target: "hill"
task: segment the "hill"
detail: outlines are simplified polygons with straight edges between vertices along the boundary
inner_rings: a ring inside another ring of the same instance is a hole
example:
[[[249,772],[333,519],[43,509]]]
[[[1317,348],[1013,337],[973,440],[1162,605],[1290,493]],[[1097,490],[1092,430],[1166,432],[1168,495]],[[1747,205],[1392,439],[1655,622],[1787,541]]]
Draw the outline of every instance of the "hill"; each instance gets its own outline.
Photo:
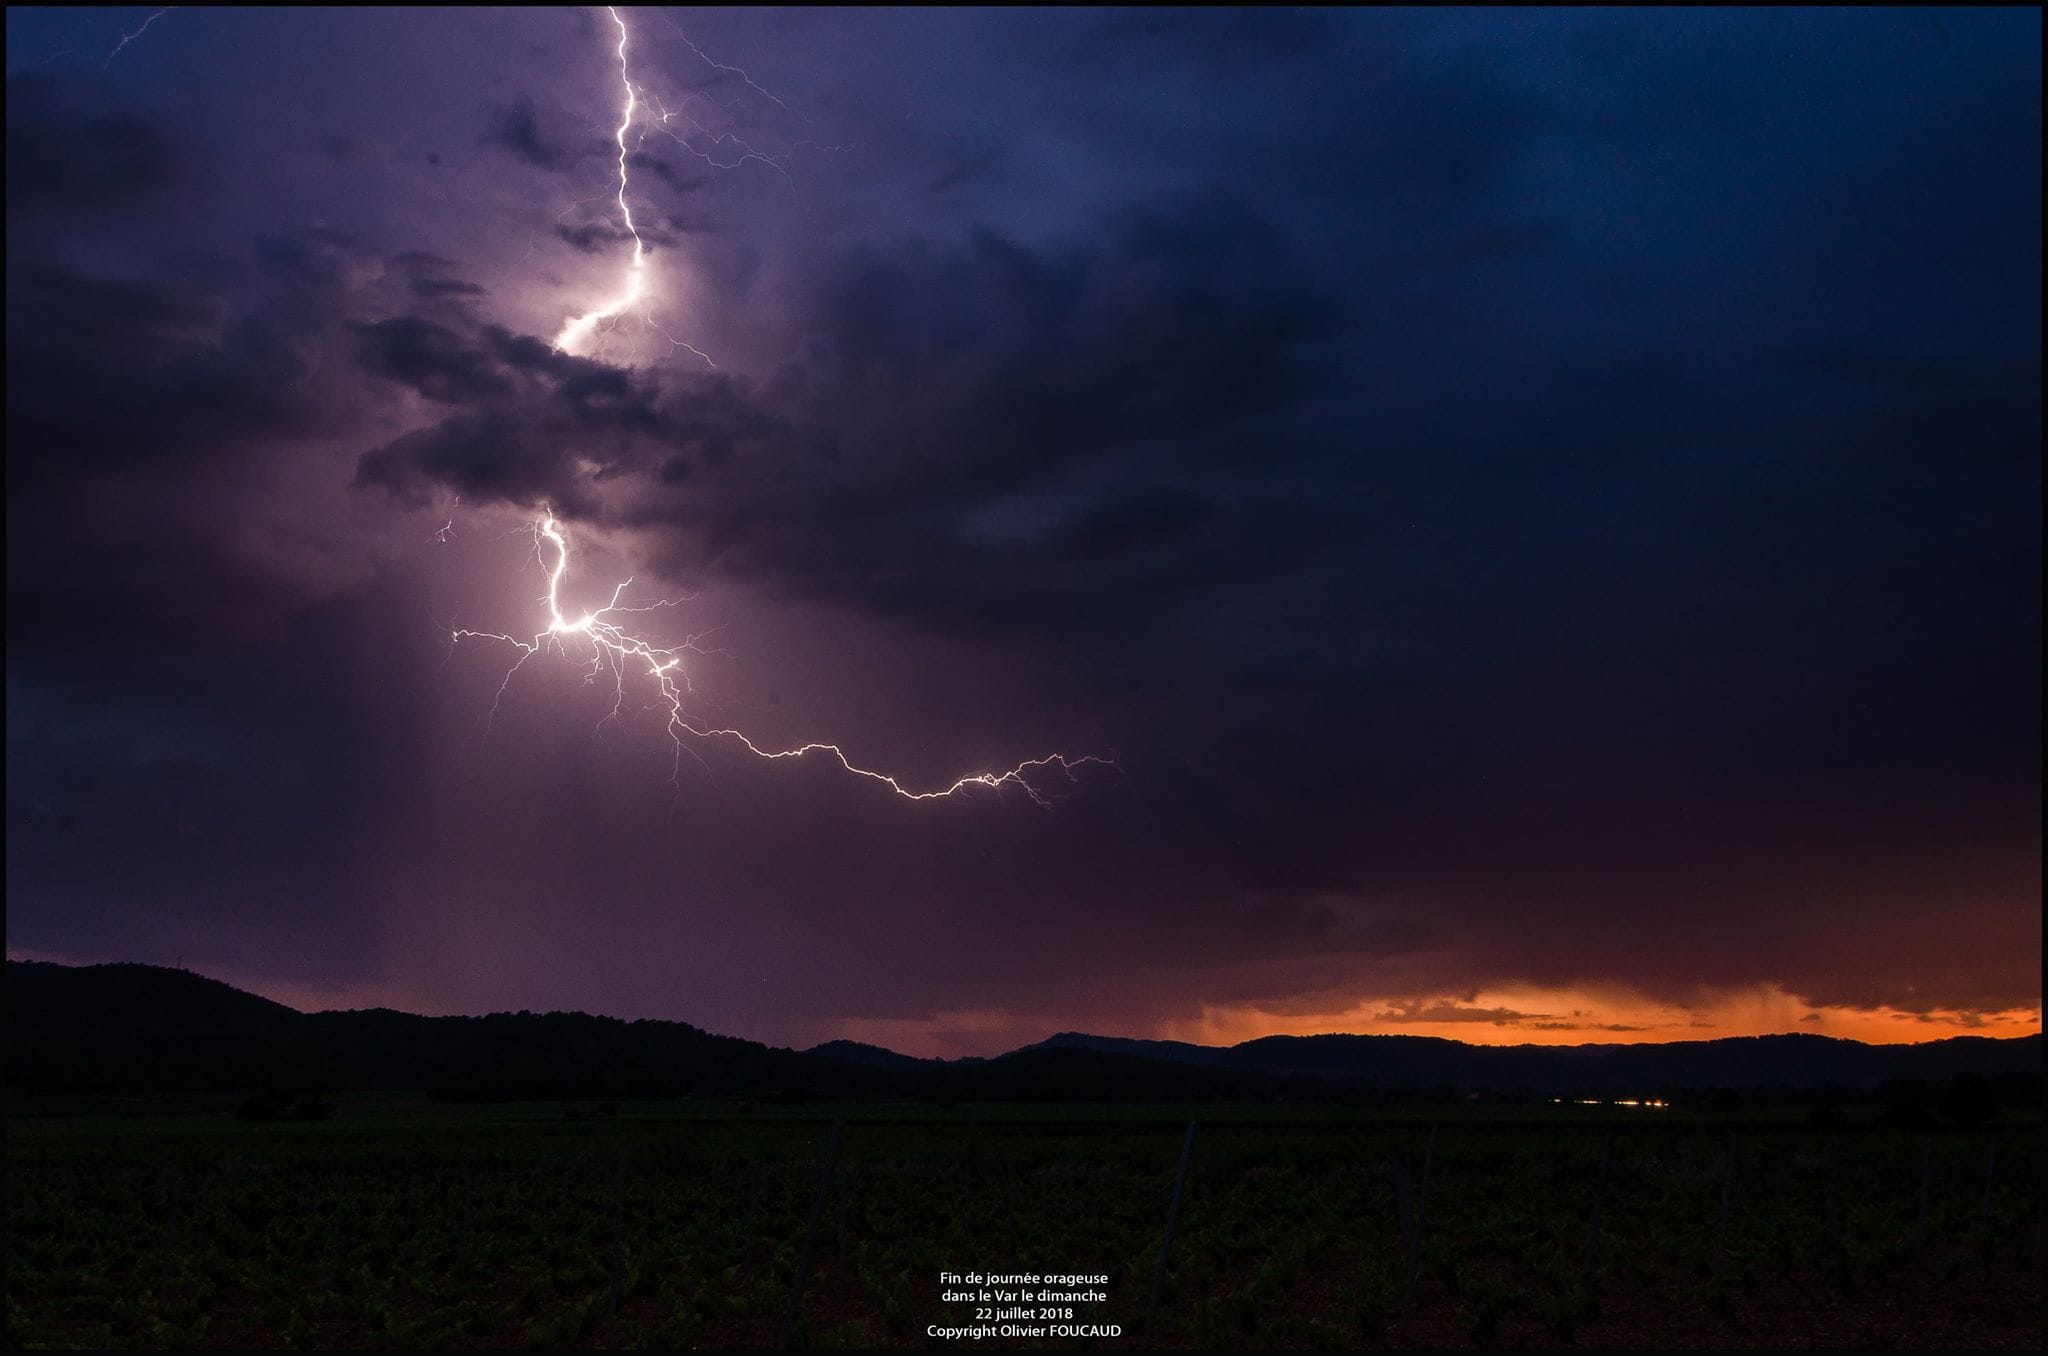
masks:
[[[901,1070],[933,1067],[944,1064],[943,1060],[923,1058],[905,1055],[879,1046],[848,1040],[833,1040],[812,1047],[805,1053],[871,1067]]]
[[[68,966],[11,960],[6,964],[7,1088],[44,1093],[130,1093],[196,1090],[401,1090],[462,1099],[718,1097],[781,1100],[821,1097],[927,1100],[1291,1100],[1482,1092],[1526,1096],[1639,1095],[1678,1089],[1870,1089],[1903,1082],[1938,1083],[1969,1075],[2039,1084],[2042,1038],[1955,1038],[1916,1045],[1881,1046],[1806,1034],[1640,1045],[1479,1046],[1433,1037],[1365,1035],[1274,1036],[1223,1047],[1065,1032],[993,1059],[925,1060],[850,1040],[830,1042],[802,1052],[714,1034],[680,1022],[523,1012],[474,1017],[426,1017],[383,1009],[306,1014],[191,972],[139,965]]]

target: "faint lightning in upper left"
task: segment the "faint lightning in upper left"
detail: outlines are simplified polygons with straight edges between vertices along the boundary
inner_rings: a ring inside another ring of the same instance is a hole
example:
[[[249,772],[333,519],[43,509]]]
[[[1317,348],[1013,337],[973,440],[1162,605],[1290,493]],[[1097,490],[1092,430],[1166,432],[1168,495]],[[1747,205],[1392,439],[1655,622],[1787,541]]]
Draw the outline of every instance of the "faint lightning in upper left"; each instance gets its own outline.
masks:
[[[120,52],[131,43],[142,36],[155,21],[177,7],[173,6],[161,8],[152,13],[133,31],[123,35],[108,54],[101,68],[106,69]]]

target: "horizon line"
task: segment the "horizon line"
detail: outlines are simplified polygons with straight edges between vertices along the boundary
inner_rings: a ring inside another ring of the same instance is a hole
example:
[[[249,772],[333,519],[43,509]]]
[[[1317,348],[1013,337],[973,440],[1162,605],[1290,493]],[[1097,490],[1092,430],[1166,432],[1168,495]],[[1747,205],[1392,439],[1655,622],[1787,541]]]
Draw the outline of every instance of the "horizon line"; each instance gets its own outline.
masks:
[[[807,1053],[832,1044],[859,1045],[908,1059],[947,1062],[994,1059],[1037,1047],[1062,1036],[1218,1051],[1227,1051],[1259,1040],[1345,1038],[1434,1040],[1473,1049],[1570,1049],[1697,1044],[1797,1036],[1870,1048],[1917,1047],[1961,1039],[2011,1041],[2041,1038],[2041,1027],[2005,1036],[1965,1030],[1919,1040],[1875,1041],[1815,1031],[1777,1030],[1670,1038],[1609,1039],[1562,1042],[1496,1040],[1478,1041],[1431,1032],[1319,1030],[1267,1032],[1219,1045],[1170,1037],[1111,1035],[1070,1027],[987,1054],[913,1055],[876,1041],[841,1035],[803,1045],[784,1044],[718,1030],[682,1018],[635,1016],[576,1008],[501,1008],[483,1012],[419,1011],[378,1003],[354,1007],[328,1006],[303,1007],[262,991],[250,983],[228,979],[182,963],[168,965],[143,961],[63,961],[28,953],[30,949],[8,948],[7,963],[68,969],[129,968],[189,974],[306,1017],[383,1011],[423,1019],[483,1020],[503,1016],[569,1016],[627,1023],[654,1022],[684,1026],[717,1038],[736,1040],[770,1049]]]

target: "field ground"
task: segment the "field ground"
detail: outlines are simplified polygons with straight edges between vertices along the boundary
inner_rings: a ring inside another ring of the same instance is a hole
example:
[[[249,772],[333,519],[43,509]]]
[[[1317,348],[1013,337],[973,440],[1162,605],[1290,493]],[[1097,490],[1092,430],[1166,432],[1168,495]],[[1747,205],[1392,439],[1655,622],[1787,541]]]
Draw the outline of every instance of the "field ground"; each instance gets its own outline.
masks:
[[[344,1102],[332,1121],[241,1125],[221,1108],[9,1116],[6,1341],[14,1347],[774,1347],[781,1339],[813,1214],[818,1218],[794,1343],[814,1347],[931,1346],[927,1324],[970,1325],[974,1305],[941,1304],[939,1272],[1108,1273],[1106,1303],[1076,1307],[1074,1322],[1120,1325],[1121,1337],[965,1342],[959,1346],[1139,1346],[1187,1121],[1199,1122],[1150,1345],[1173,1347],[2041,1347],[2041,1162],[2038,1120],[1924,1134],[1859,1125],[1827,1130],[1749,1114],[1723,1120],[1647,1110],[1409,1108],[716,1106],[462,1107]],[[835,1121],[844,1131],[822,1206],[818,1188]],[[1412,1257],[1402,1221],[1421,1216]]]

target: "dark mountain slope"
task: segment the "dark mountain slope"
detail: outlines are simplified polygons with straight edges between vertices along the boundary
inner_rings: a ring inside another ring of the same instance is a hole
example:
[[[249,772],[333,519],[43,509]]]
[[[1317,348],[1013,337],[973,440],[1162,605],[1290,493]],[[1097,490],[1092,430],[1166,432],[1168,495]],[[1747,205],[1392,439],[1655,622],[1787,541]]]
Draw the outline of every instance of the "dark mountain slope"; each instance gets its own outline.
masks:
[[[712,1034],[681,1022],[623,1020],[577,1013],[502,1013],[481,1017],[423,1017],[384,1009],[306,1014],[189,972],[136,965],[71,966],[9,961],[6,967],[8,1089],[66,1093],[196,1090],[408,1090],[459,1098],[598,1097],[830,1097],[932,1100],[1292,1099],[1453,1089],[1564,1095],[1650,1094],[1665,1089],[1874,1087],[1903,1081],[1944,1082],[1965,1074],[2039,1080],[2041,1036],[2002,1040],[1966,1037],[1912,1045],[1880,1046],[1804,1034],[1651,1045],[1477,1046],[1434,1037],[1343,1035],[1261,1038],[1228,1048],[1066,1033],[993,1059],[922,1060],[844,1040],[800,1052]]]

